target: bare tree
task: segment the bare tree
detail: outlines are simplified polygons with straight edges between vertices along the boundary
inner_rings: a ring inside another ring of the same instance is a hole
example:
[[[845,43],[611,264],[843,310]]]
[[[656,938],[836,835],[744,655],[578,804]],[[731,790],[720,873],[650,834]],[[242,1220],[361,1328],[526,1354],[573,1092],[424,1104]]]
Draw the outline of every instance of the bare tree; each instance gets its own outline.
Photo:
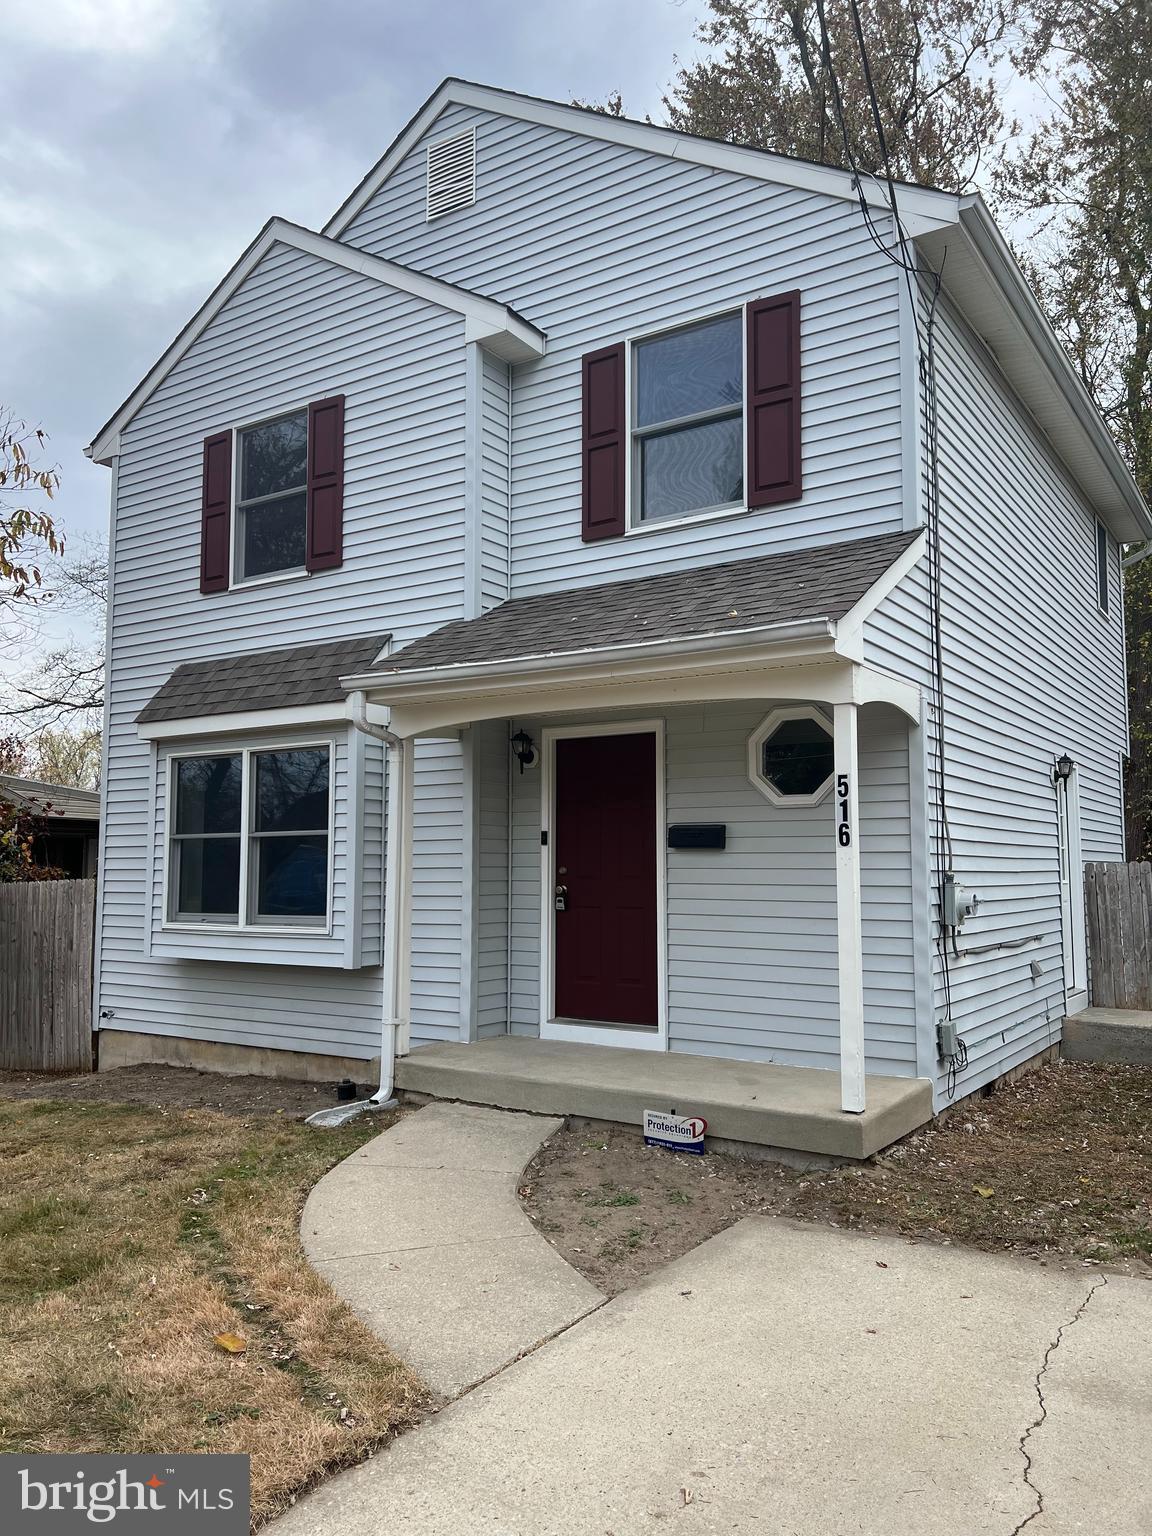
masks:
[[[1027,0],[708,0],[708,14],[696,34],[711,52],[703,61],[680,67],[664,101],[671,127],[705,136],[745,143],[810,160],[876,172],[883,167],[878,118],[895,176],[956,191],[971,189],[979,173],[996,165],[1017,125],[1006,120],[997,70],[1025,40],[1024,27],[1032,22]],[[861,39],[867,42],[867,67]]]
[[[82,737],[99,730],[104,702],[105,670],[102,638],[107,606],[108,564],[104,541],[88,540],[65,559],[58,560],[49,571],[53,593],[53,613],[73,620],[81,632],[49,645],[25,641],[30,660],[21,679],[9,682],[8,696],[0,714],[18,722],[32,738],[49,729],[67,730]]]
[[[1031,228],[1029,275],[1068,352],[1127,457],[1146,501],[1152,501],[1152,12],[1145,0],[1050,0],[1043,23],[1017,61],[1050,101],[1050,111],[1018,155],[1002,167],[999,190],[1008,207]],[[1124,586],[1128,648],[1131,757],[1126,778],[1126,829],[1129,858],[1152,857],[1152,559],[1131,566]]]
[[[44,503],[52,499],[59,485],[58,469],[41,461],[48,435],[40,428],[32,428],[0,406],[0,607],[7,608],[22,602],[33,602],[42,596],[42,559],[62,553],[64,541]]]

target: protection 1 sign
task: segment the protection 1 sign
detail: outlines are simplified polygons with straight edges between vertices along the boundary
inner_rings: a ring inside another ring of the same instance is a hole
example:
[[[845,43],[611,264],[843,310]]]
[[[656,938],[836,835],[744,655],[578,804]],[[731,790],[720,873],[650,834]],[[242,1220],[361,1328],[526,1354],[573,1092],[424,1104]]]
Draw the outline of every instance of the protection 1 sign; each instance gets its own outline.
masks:
[[[698,1116],[686,1116],[647,1110],[644,1115],[643,1128],[645,1144],[698,1154],[704,1154],[704,1138],[707,1127],[706,1120]]]

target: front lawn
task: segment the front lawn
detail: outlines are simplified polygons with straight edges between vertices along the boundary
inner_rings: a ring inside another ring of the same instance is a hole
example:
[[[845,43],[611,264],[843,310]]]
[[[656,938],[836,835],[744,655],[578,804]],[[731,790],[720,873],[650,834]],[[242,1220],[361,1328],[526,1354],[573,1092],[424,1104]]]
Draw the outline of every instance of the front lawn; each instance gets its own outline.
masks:
[[[318,1131],[274,1115],[243,1117],[210,1110],[0,1099],[0,1452],[239,1452],[251,1455],[254,1524],[269,1519],[322,1474],[363,1458],[418,1415],[427,1395],[405,1366],[384,1349],[307,1265],[298,1242],[298,1214],[307,1192],[324,1172],[392,1121],[372,1115],[336,1131]],[[234,1334],[236,1354],[214,1341]]]

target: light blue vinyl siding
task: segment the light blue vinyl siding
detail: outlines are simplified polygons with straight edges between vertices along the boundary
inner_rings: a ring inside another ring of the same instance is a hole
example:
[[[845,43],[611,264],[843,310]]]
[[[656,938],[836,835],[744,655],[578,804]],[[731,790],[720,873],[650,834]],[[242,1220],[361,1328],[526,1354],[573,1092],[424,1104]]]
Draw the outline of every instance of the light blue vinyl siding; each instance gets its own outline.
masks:
[[[386,795],[385,752],[381,743],[358,732],[352,740],[353,749],[358,748],[361,754],[361,791],[359,799],[359,826],[357,834],[360,846],[360,903],[359,964],[363,966],[379,966],[382,956],[384,907]]]
[[[461,1038],[461,962],[463,941],[464,817],[464,766],[460,742],[435,740],[419,742],[415,760],[413,822],[413,858],[411,908],[411,1037],[413,1045]]]
[[[773,705],[769,701],[755,705],[710,704],[666,713],[667,820],[725,822],[728,842],[724,851],[662,850],[667,874],[669,1037],[672,1050],[832,1069],[839,1067],[838,1004],[833,806],[830,797],[817,807],[776,807],[751,784],[747,774],[747,740]],[[873,706],[862,711],[860,784],[867,1067],[883,1075],[916,1075],[916,1040],[912,932],[913,917],[906,724],[892,711]],[[540,772],[513,775],[513,1029],[535,1034],[540,1018]],[[540,725],[534,721],[525,726],[538,740]]]
[[[1123,636],[1116,548],[1111,550],[1112,615],[1104,618],[1096,608],[1094,515],[1000,375],[993,361],[948,303],[938,310],[938,334],[944,650],[946,671],[946,781],[953,868],[959,883],[978,892],[981,908],[960,931],[960,950],[1039,937],[1018,947],[951,959],[951,1013],[969,1049],[969,1067],[956,1088],[959,1096],[993,1079],[1059,1039],[1063,982],[1056,801],[1050,778],[1051,762],[1066,749],[1079,766],[1083,856],[1090,861],[1124,857],[1119,759],[1126,740]],[[928,601],[924,564],[883,605],[866,632],[867,659],[886,669],[928,684]],[[946,1007],[939,956],[934,954],[936,1012]]]
[[[290,964],[248,966],[146,953],[155,891],[148,871],[152,752],[137,736],[134,717],[179,662],[389,630],[398,644],[462,613],[464,340],[461,317],[290,248],[274,247],[125,430],[119,463],[111,652],[109,756],[98,1005],[114,1028],[368,1057],[378,1052],[382,1002],[379,969],[379,843],[383,788],[378,756],[364,777],[364,969],[313,971],[299,952]],[[198,587],[202,441],[213,432],[337,393],[346,395],[345,563],[340,570],[202,597]],[[414,1013],[422,1020],[439,1016],[458,961],[451,906],[460,897],[458,872],[453,890],[441,893],[435,922],[423,922],[413,961]],[[432,808],[423,817],[417,860],[420,903],[428,904],[435,864],[437,839]],[[442,769],[431,746],[422,778],[434,784]]]
[[[775,548],[885,532],[903,526],[899,295],[895,269],[877,253],[851,204],[471,109],[451,107],[438,119],[434,133],[477,127],[476,205],[430,223],[424,221],[424,148],[417,146],[342,236],[348,242],[507,302],[548,334],[546,358],[513,369],[513,594],[518,595],[759,554]],[[580,358],[587,350],[793,288],[802,290],[804,499],[793,505],[586,545],[580,541]]]
[[[510,521],[511,499],[510,461],[511,431],[511,370],[507,362],[484,353],[482,359],[482,423],[480,436],[482,460],[480,492],[480,608],[484,611],[506,600],[510,594]]]
[[[475,900],[476,939],[475,1032],[479,1038],[506,1033],[508,1020],[509,772],[519,772],[512,764],[506,724],[498,719],[471,727],[475,779],[474,788],[476,815]]]

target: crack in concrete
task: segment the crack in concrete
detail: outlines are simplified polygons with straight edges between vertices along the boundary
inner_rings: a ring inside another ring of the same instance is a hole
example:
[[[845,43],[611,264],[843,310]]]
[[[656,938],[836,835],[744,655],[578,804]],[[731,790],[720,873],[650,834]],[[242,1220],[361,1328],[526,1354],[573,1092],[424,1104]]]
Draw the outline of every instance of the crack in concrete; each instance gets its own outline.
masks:
[[[1034,1520],[1044,1512],[1044,1492],[1032,1480],[1033,1459],[1027,1445],[1032,1436],[1046,1421],[1049,1414],[1042,1384],[1052,1357],[1060,1345],[1066,1332],[1081,1319],[1097,1291],[1107,1284],[1107,1276],[1102,1274],[1090,1288],[1070,1319],[1061,1325],[1045,1351],[1041,1364],[1035,1376],[1034,1385],[1039,1407],[1039,1414],[1025,1429],[1019,1440],[1019,1449],[1025,1461],[1023,1480],[1035,1498],[1035,1508],[1015,1526],[1009,1536],[1017,1536]]]

